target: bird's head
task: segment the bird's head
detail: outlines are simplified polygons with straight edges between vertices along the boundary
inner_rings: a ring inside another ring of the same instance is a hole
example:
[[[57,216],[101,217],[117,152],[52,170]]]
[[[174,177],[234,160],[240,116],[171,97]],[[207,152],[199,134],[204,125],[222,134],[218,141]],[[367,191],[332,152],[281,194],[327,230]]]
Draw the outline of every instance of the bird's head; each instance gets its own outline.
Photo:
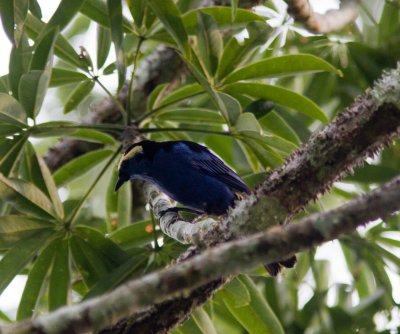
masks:
[[[121,159],[118,165],[118,180],[115,187],[115,192],[127,181],[136,177],[144,176],[147,174],[149,166],[149,161],[145,155],[144,148],[142,142],[140,143],[134,144],[127,149]]]

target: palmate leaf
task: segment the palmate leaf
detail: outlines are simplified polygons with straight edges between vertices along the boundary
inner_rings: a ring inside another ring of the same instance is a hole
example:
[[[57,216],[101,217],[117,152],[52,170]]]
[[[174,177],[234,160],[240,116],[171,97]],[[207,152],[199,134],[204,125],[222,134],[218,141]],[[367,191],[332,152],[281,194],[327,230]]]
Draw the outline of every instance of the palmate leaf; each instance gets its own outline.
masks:
[[[78,72],[65,69],[61,68],[53,68],[52,71],[50,80],[49,85],[49,87],[56,87],[69,84],[81,82],[89,78],[84,74],[79,72]]]
[[[7,176],[11,173],[18,162],[24,146],[27,140],[27,136],[14,136],[13,140],[7,139],[0,140],[0,172],[6,176]]]
[[[191,315],[190,319],[187,320],[183,325],[176,329],[171,333],[175,334],[217,334],[217,331],[210,317],[203,307],[197,307]]]
[[[29,0],[5,0],[0,2],[0,13],[2,22],[5,32],[12,44],[18,47],[23,32],[24,22],[28,12]]]
[[[85,154],[69,162],[60,168],[56,170],[54,174],[54,178],[57,188],[68,183],[79,177],[91,169],[95,167],[104,160],[108,157],[112,155],[113,151],[109,149],[101,149],[99,150],[93,151]]]
[[[263,333],[284,333],[282,326],[270,307],[252,280],[247,275],[240,275],[235,283],[235,288],[228,291],[222,290],[223,301],[231,313],[246,329],[250,334]]]
[[[131,207],[132,205],[131,186],[130,182],[126,182],[120,189],[117,193],[114,189],[118,178],[118,173],[116,169],[114,169],[107,189],[106,202],[106,214],[109,230],[114,230],[120,227],[130,224],[131,220]]]
[[[79,55],[75,51],[72,45],[60,34],[57,39],[55,45],[54,49],[54,53],[59,57],[68,63],[85,71],[87,71],[87,66],[84,62],[80,60]],[[31,14],[29,12],[25,24],[27,33],[32,39],[36,39],[42,31],[44,31],[46,24]]]
[[[94,81],[90,79],[85,79],[85,80],[80,83],[80,84],[76,86],[69,96],[68,95],[67,100],[64,106],[64,114],[66,114],[70,112],[76,108],[90,93],[93,89],[95,85]]]
[[[49,282],[49,295],[48,293],[49,302],[48,303],[50,311],[54,310],[66,304],[67,304],[68,296],[70,285],[70,278],[69,243],[69,238],[64,238],[58,242],[56,250],[53,264],[50,275]]]
[[[115,231],[110,234],[110,239],[116,243],[122,248],[126,251],[135,248],[140,248],[149,245],[154,239],[154,233],[151,221],[149,220],[145,220],[143,221],[139,221],[127,226],[122,227]],[[162,231],[156,230],[156,238],[162,235]]]
[[[111,35],[110,30],[98,24],[97,29],[97,68],[99,69],[103,67],[107,59],[110,50],[111,44]]]
[[[198,12],[198,23],[197,46],[198,55],[200,63],[202,63],[204,69],[211,77],[214,76],[218,66],[222,52],[223,43],[221,34],[218,29],[218,27],[213,17],[202,12]]]
[[[38,256],[33,265],[28,275],[28,277],[17,312],[17,320],[20,321],[31,317],[35,313],[36,307],[43,292],[43,287],[46,281],[46,277],[53,262],[54,257],[58,247],[61,242],[61,238],[56,238],[48,244]]]
[[[25,31],[22,35],[18,48],[15,46],[12,47],[10,55],[9,66],[9,73],[8,78],[10,89],[6,91],[5,93],[9,94],[9,90],[11,90],[14,97],[18,99],[18,92],[19,82],[22,75],[28,72],[31,58],[32,54],[32,51],[28,41],[28,37]]]
[[[4,215],[0,217],[0,249],[8,249],[15,246],[16,243],[24,239],[28,239],[38,232],[46,230],[49,231],[53,230],[56,226],[53,222],[42,219],[35,218],[17,215]]]
[[[6,252],[0,261],[0,292],[1,294],[15,276],[21,271],[33,256],[39,252],[45,241],[45,240],[53,233],[47,230],[41,230],[36,233],[29,238],[28,239],[24,239],[18,242],[10,249]]]
[[[108,274],[102,277],[93,287],[87,294],[83,299],[89,299],[96,296],[100,295],[106,292],[111,290],[123,282],[127,279],[135,276],[139,274],[144,272],[148,261],[148,250],[142,249],[138,249],[127,261],[118,267],[114,269]]]
[[[0,174],[0,198],[15,207],[18,211],[46,219],[51,219],[56,217],[55,211],[53,205],[47,197],[41,190],[31,183],[26,182],[22,180],[7,178]]]
[[[126,71],[125,56],[124,51],[122,47],[123,35],[123,29],[122,0],[107,0],[107,5],[110,23],[111,31],[111,38],[113,42],[116,54],[116,62],[118,74],[118,89],[122,89],[121,88],[125,80]]]
[[[221,59],[218,69],[217,73],[217,77],[221,80],[229,74],[233,72],[237,66],[243,62],[252,52],[255,48],[263,44],[268,38],[271,29],[265,22],[255,21],[247,24],[246,29],[248,31],[249,37],[245,39],[242,43],[239,43],[235,36],[231,38],[224,48]]]
[[[172,0],[149,0],[148,4],[163,24],[165,28],[177,44],[179,49],[185,57],[190,58],[190,54],[191,52],[186,31],[178,8]]]
[[[83,239],[77,236],[72,236],[70,240],[70,247],[73,258],[74,263],[77,268],[81,274],[84,282],[87,287],[90,288],[99,281],[99,279],[109,273],[111,270],[110,266],[101,254],[100,254],[87,242]]]
[[[242,67],[227,76],[223,81],[226,84],[232,83],[237,81],[260,78],[266,78],[300,74],[301,73],[313,73],[322,71],[326,71],[338,74],[342,73],[336,69],[330,64],[321,58],[308,54],[297,54],[295,55],[288,55],[277,57],[268,58]]]
[[[328,123],[328,119],[322,110],[312,101],[306,97],[282,87],[258,83],[250,83],[234,83],[224,87],[224,91],[230,94],[246,94],[256,98],[262,98],[293,109],[298,111],[312,118],[320,120],[324,123]]]
[[[16,126],[20,128],[26,128],[26,114],[24,109],[22,105],[13,97],[8,94],[0,93],[0,122],[3,122],[7,124],[11,124]]]
[[[198,24],[198,20],[197,13],[201,12],[211,16],[215,19],[219,27],[223,28],[236,25],[244,25],[250,22],[259,21],[264,21],[264,19],[250,10],[238,8],[235,16],[233,20],[232,13],[230,7],[220,6],[210,6],[208,7],[200,8],[189,11],[182,16],[183,21],[186,28],[189,33],[195,30]]]
[[[88,17],[92,20],[103,26],[103,27],[110,28],[110,18],[108,12],[107,5],[105,1],[97,0],[87,0],[83,2],[81,9],[80,7],[80,12]],[[122,23],[124,32],[132,32],[132,27],[130,22],[127,18],[123,17]]]

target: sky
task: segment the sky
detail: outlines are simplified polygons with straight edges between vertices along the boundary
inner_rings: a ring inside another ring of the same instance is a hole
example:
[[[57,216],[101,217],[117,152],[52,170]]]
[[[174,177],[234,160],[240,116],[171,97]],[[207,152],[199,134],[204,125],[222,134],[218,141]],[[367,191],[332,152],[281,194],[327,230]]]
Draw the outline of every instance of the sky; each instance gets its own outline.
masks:
[[[330,261],[333,268],[330,279],[331,283],[351,283],[351,277],[347,270],[343,256],[337,241],[333,242],[327,243],[318,248],[316,259],[326,259]],[[0,309],[14,319],[15,313],[21,296],[26,279],[26,277],[19,274],[3,293],[0,297]],[[0,54],[0,76],[8,73],[8,68],[9,56],[11,45],[3,30],[0,21],[0,44],[2,52]],[[43,21],[47,22],[57,7],[60,1],[56,0],[51,1],[39,0],[42,9]],[[310,1],[316,11],[323,13],[326,9],[338,8],[338,1],[334,0],[327,0],[323,1],[317,0]],[[301,289],[300,299],[305,303],[312,294],[312,290],[310,286],[309,289],[305,288]],[[394,286],[400,287],[400,278],[393,273],[389,273],[391,279],[395,282]],[[400,288],[394,290],[394,299],[400,304]],[[393,324],[400,323],[399,314],[394,314]],[[334,296],[328,296],[328,300],[333,301]],[[273,2],[278,2],[281,0],[276,0]]]

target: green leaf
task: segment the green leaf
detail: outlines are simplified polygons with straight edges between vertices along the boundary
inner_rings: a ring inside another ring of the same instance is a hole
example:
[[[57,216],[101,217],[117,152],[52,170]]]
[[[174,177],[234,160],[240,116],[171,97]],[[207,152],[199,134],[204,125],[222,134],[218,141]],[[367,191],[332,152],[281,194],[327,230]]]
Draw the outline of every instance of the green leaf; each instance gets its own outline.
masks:
[[[68,298],[69,286],[70,278],[69,255],[69,241],[66,237],[65,239],[59,241],[56,250],[54,261],[51,272],[49,280],[49,292],[48,296],[49,300],[49,311],[52,311],[62,306],[67,304]]]
[[[56,87],[69,84],[81,82],[88,79],[86,75],[79,72],[69,70],[61,68],[53,68],[52,70],[51,77],[49,85],[51,87]]]
[[[9,76],[7,73],[6,75],[0,76],[0,93],[4,93],[9,94],[10,90],[9,83]]]
[[[50,232],[46,231],[39,231],[30,238],[19,242],[12,248],[6,252],[0,261],[0,295],[13,279],[25,266],[30,260],[40,249],[45,241],[49,237]]]
[[[28,72],[29,68],[30,61],[32,54],[32,50],[29,44],[27,34],[23,33],[18,49],[14,45],[11,50],[9,62],[9,76],[8,80],[13,96],[18,100],[18,90],[20,79],[22,75]]]
[[[272,111],[266,116],[259,120],[260,124],[262,125],[263,129],[266,129],[280,137],[285,139],[297,145],[301,143],[300,139],[296,133],[292,128],[276,111]]]
[[[228,299],[224,299],[225,304],[234,317],[243,325],[250,334],[267,333],[275,334],[284,333],[282,326],[265,299],[250,278],[244,275],[240,275],[238,279],[248,292],[250,296],[250,303],[243,306],[237,306],[235,303]]]
[[[70,243],[71,251],[73,258],[75,264],[81,274],[84,281],[87,287],[90,288],[99,281],[98,280],[109,272],[110,272],[110,267],[106,261],[102,257],[100,253],[99,255],[91,245],[81,238],[77,236],[71,236]]]
[[[92,20],[107,28],[110,28],[110,19],[108,10],[106,2],[101,0],[85,0],[80,10],[82,14],[86,15],[88,17]],[[123,16],[123,30],[126,32],[133,33],[132,25],[130,21]]]
[[[25,111],[22,105],[14,98],[8,94],[0,93],[0,122],[2,122],[14,125],[20,128],[27,128],[26,121],[26,116]]]
[[[24,146],[27,140],[27,136],[14,136],[13,140],[7,139],[0,140],[0,172],[7,176],[10,175],[14,168],[18,162]]]
[[[107,4],[108,10],[111,29],[111,38],[114,44],[116,55],[116,62],[118,73],[118,89],[121,89],[123,84],[125,80],[126,70],[125,59],[125,55],[124,51],[122,47],[123,35],[123,29],[122,25],[123,21],[122,8],[122,0],[107,0]]]
[[[198,108],[176,108],[164,111],[157,114],[157,120],[168,121],[173,121],[187,123],[199,123],[220,124],[224,124],[225,120],[219,113],[212,109]]]
[[[190,47],[188,41],[188,37],[184,26],[182,20],[181,15],[178,8],[172,0],[148,0],[148,4],[163,24],[168,33],[173,37],[178,46],[178,47],[184,56],[190,58]]]
[[[25,151],[23,157],[23,161],[21,171],[21,175],[23,179],[32,183],[40,189],[52,202],[58,217],[59,217],[61,221],[64,217],[64,212],[62,204],[56,187],[52,176],[46,164],[41,157],[37,155],[33,146],[30,142],[26,145]]]
[[[235,124],[235,128],[239,133],[243,133],[245,134],[250,132],[251,133],[261,134],[262,130],[260,125],[254,115],[254,114],[250,113],[246,113],[240,114],[240,115]]]
[[[30,70],[45,70],[46,66],[50,63],[51,64],[54,51],[54,46],[59,33],[59,28],[55,28],[50,30],[45,34],[41,35],[41,37],[36,41],[33,55],[31,61],[30,66]]]
[[[231,8],[223,6],[211,6],[202,8],[194,9],[185,13],[182,17],[183,24],[189,34],[195,34],[198,26],[198,11],[208,15],[212,16],[220,28],[226,28],[234,26],[243,26],[249,22],[258,21],[265,21],[262,17],[249,10],[237,8],[236,15],[234,20],[232,20],[232,15]]]
[[[57,186],[58,187],[62,186],[68,183],[82,175],[96,166],[108,157],[112,155],[113,151],[108,149],[100,149],[82,155],[70,161],[55,171],[54,175],[54,179]]]
[[[196,308],[191,317],[194,321],[198,327],[201,332],[201,333],[208,334],[217,334],[217,332],[215,328],[211,319],[203,307],[198,307],[200,308]]]
[[[21,37],[23,31],[24,23],[28,10],[29,0],[4,0],[0,2],[0,13],[3,26],[5,32],[12,44],[13,44],[18,48]]]
[[[63,60],[72,65],[87,71],[87,65],[79,59],[79,55],[75,51],[71,44],[60,34],[57,39],[55,46],[55,54]],[[46,24],[34,16],[28,13],[28,15],[25,24],[26,29],[28,34],[32,39],[36,39],[42,31],[44,31]]]
[[[69,24],[80,9],[85,1],[79,0],[61,0],[61,1],[56,10],[50,19],[46,26],[46,30],[49,30],[54,27],[59,27],[60,31],[62,30]]]
[[[198,95],[203,92],[204,92],[204,90],[199,84],[195,83],[196,84],[191,84],[185,85],[179,88],[172,92],[162,99],[160,103],[159,102],[160,107],[176,103],[188,98]]]
[[[217,97],[219,100],[220,111],[226,120],[229,124],[234,125],[238,120],[241,113],[241,106],[239,102],[233,97],[230,95],[221,92],[217,92]]]
[[[55,184],[55,181],[51,173],[43,159],[39,156],[36,156],[38,161],[41,172],[41,174],[44,180],[50,200],[52,201],[55,211],[57,215],[60,220],[63,220],[64,216],[64,212],[60,197],[59,197],[57,188]]]
[[[99,230],[87,226],[79,225],[75,227],[76,235],[80,237],[90,244],[93,249],[100,255],[104,257],[110,267],[115,268],[121,265],[126,262],[129,258],[128,254],[119,246],[112,240],[107,236],[103,235]]]
[[[42,12],[39,4],[37,0],[30,0],[29,3],[29,10],[33,15],[39,19],[43,18],[42,17]]]
[[[251,296],[245,284],[237,277],[232,280],[232,281],[225,285],[223,289],[220,293],[223,297],[224,301],[230,305],[236,308],[247,306],[251,303]]]
[[[101,143],[110,145],[114,145],[117,141],[113,137],[101,131],[89,129],[77,129],[79,130],[74,130],[74,131],[67,134],[65,136],[77,138],[91,142]]]
[[[22,129],[21,128],[14,125],[8,124],[0,123],[0,137],[5,137],[13,135],[17,133],[20,133]],[[0,142],[2,141],[0,138]]]
[[[36,307],[40,298],[47,274],[53,261],[54,256],[61,240],[57,238],[50,243],[38,256],[33,265],[29,273],[17,312],[17,321],[19,321],[30,318],[35,313]]]
[[[146,4],[145,0],[127,0],[128,7],[133,18],[135,26],[139,29],[142,26],[146,8]]]
[[[99,69],[103,67],[108,56],[110,50],[111,44],[111,35],[110,30],[98,24],[97,29],[97,68]]]
[[[159,101],[161,100],[164,95],[165,92],[169,85],[168,83],[164,83],[166,84],[161,84],[154,88],[148,97],[146,109],[149,111],[153,110],[155,108],[159,105]]]
[[[141,253],[139,249],[138,251],[136,251],[134,256],[130,257],[127,261],[114,270],[108,274],[102,277],[88,293],[85,297],[84,300],[103,294],[106,292],[111,290],[135,274],[140,273],[145,267],[148,260],[148,251],[143,250]]]
[[[48,230],[48,231],[52,230],[55,226],[55,224],[46,220],[16,215],[4,215],[0,217],[0,249],[6,249],[14,246],[16,242],[24,239],[28,239],[39,231]]]
[[[150,220],[146,220],[144,221],[136,222],[130,225],[122,227],[118,229],[110,234],[110,239],[125,249],[139,248],[150,244],[154,239],[154,234],[152,224]],[[157,235],[163,234],[160,231],[156,231]]]
[[[233,72],[238,65],[248,56],[252,54],[250,53],[258,46],[263,44],[267,39],[271,30],[271,28],[264,22],[255,21],[248,24],[246,28],[250,36],[244,40],[241,44],[238,41],[235,36],[231,38],[225,47],[222,54],[220,64],[218,68],[217,75],[218,78],[221,79]]]
[[[47,219],[55,217],[54,210],[52,204],[45,194],[32,184],[21,180],[16,179],[6,178],[0,174],[0,198],[14,206],[17,210],[43,218]]]
[[[198,54],[200,62],[202,62],[205,69],[211,76],[216,72],[222,52],[223,43],[221,34],[218,30],[218,27],[213,17],[202,12],[198,12],[198,33],[197,37],[199,54]]]
[[[340,74],[341,72],[334,68],[332,65],[320,58],[309,54],[296,54],[270,58],[259,61],[243,67],[233,72],[225,78],[224,83],[227,84],[242,80],[262,78],[266,78],[299,74],[300,73],[314,73],[324,71]]]
[[[114,230],[122,226],[130,225],[131,219],[131,207],[132,203],[131,192],[131,183],[127,182],[122,186],[118,192],[114,192],[115,185],[117,181],[118,177],[118,171],[114,169],[107,189],[106,202],[106,215],[108,224],[110,229]]]
[[[258,83],[236,83],[225,86],[224,91],[234,94],[237,93],[246,94],[256,98],[260,98],[272,101],[276,103],[296,110],[312,118],[320,120],[324,123],[329,123],[328,119],[321,109],[312,101],[306,97],[289,90],[282,87]]]
[[[93,80],[89,79],[85,79],[87,80],[82,81],[71,93],[68,97],[66,103],[64,107],[64,114],[66,114],[73,110],[87,97],[94,87],[95,84]]]
[[[33,70],[26,74],[22,75],[20,80],[19,87],[19,98],[26,111],[27,116],[33,119],[37,116],[44,100],[48,86],[50,81],[51,73],[51,67],[48,63],[45,70]]]
[[[79,126],[80,124],[72,122],[66,121],[56,121],[52,122],[48,122],[36,125],[35,132],[31,135],[37,138],[50,137],[54,136],[59,137],[61,136],[77,138],[91,142],[94,142],[112,145],[116,142],[114,138],[104,132],[96,130],[90,129],[75,129],[74,126]]]
[[[366,184],[387,182],[394,177],[398,175],[398,169],[390,167],[378,165],[371,165],[366,163],[361,167],[356,169],[355,173],[346,179],[356,182],[366,183]]]

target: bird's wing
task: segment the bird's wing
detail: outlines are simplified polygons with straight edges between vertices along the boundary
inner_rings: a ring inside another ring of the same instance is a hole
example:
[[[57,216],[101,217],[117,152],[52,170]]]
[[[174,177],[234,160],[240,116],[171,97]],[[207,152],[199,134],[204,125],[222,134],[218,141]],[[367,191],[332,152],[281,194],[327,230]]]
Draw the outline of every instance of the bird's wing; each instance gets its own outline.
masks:
[[[230,188],[239,192],[248,192],[250,191],[248,187],[239,176],[220,159],[207,149],[207,151],[203,151],[201,155],[191,160],[192,166],[196,168],[202,172],[206,174],[214,177],[220,181],[226,184]]]

